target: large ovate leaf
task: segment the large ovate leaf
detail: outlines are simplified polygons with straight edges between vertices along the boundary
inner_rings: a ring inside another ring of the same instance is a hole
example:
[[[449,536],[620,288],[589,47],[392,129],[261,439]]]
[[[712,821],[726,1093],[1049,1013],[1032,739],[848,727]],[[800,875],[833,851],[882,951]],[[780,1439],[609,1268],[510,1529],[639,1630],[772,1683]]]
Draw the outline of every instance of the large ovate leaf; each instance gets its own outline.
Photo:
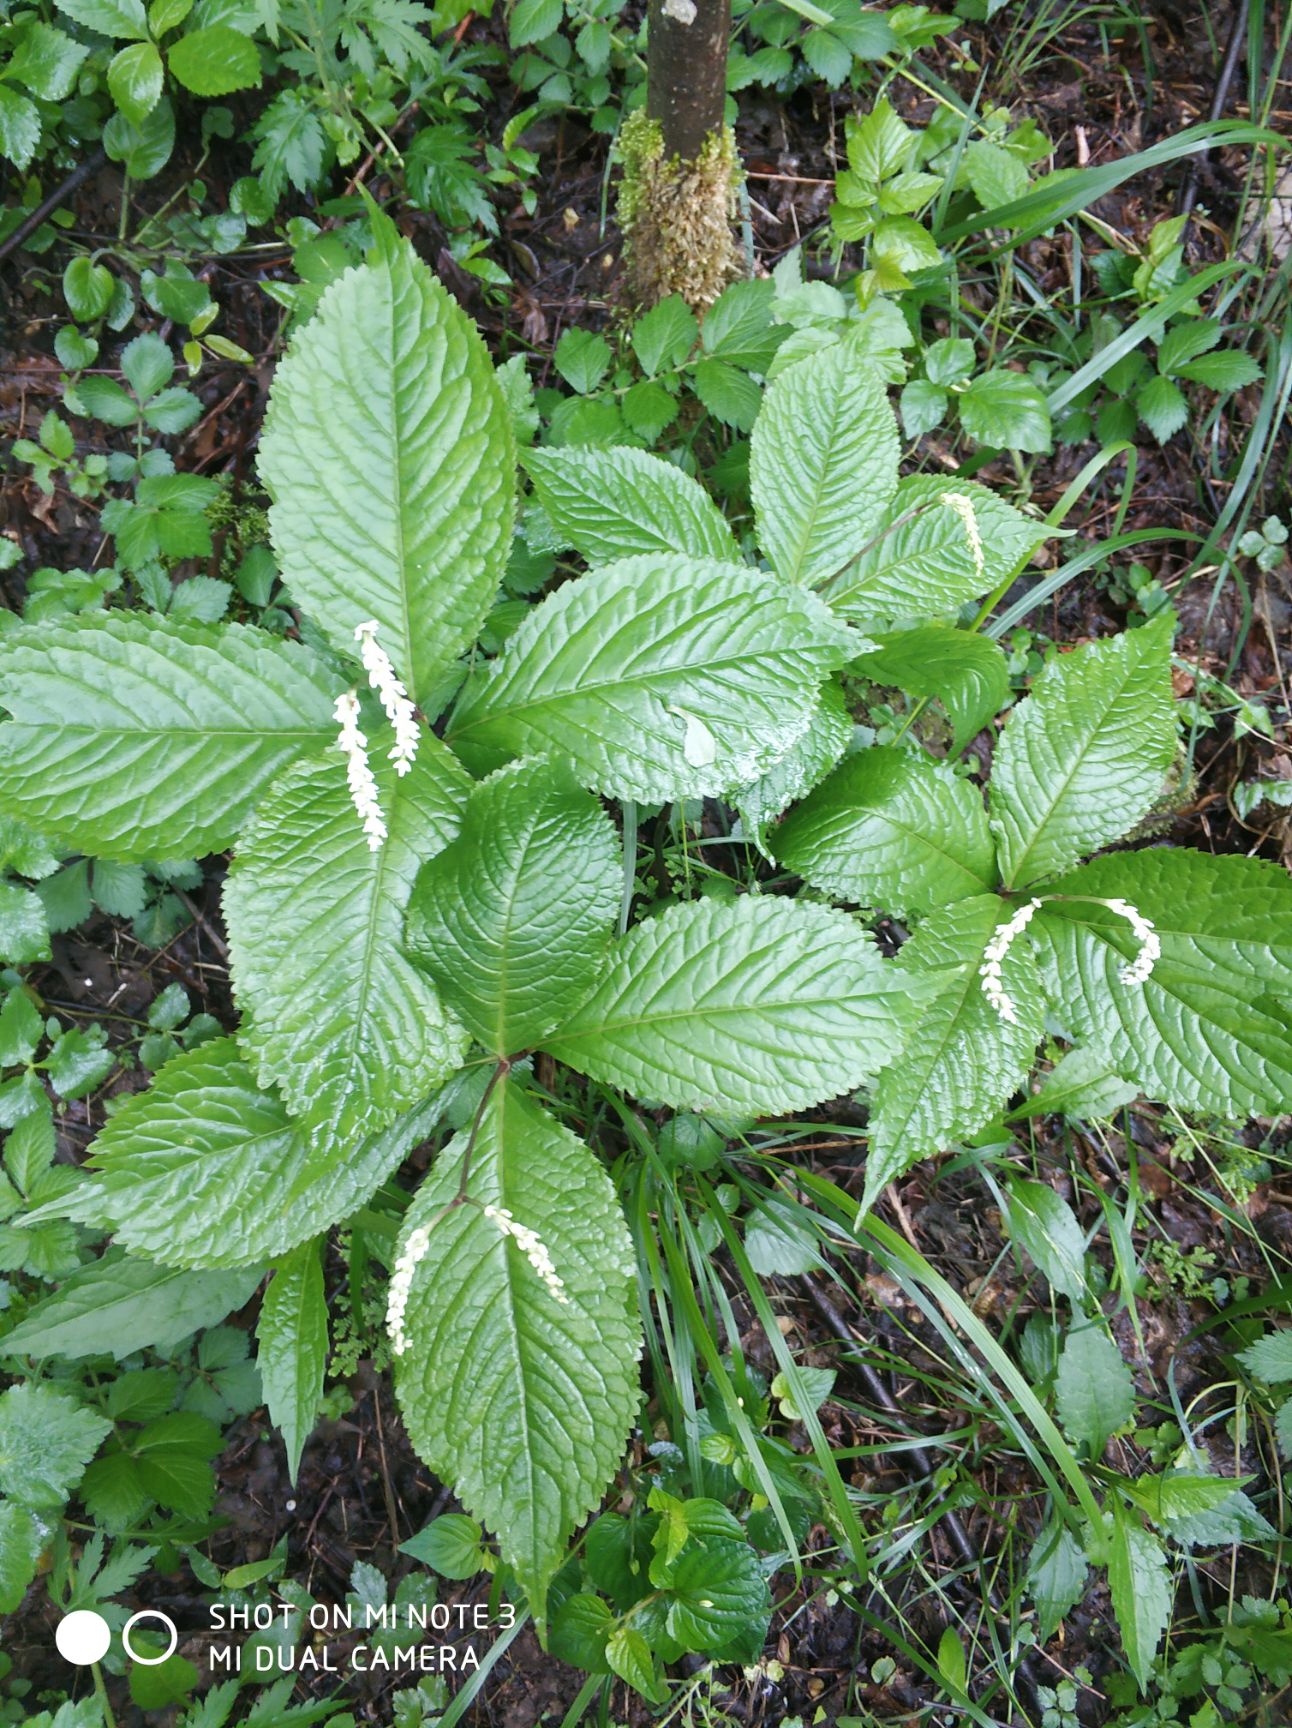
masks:
[[[377,261],[345,272],[331,286],[277,368],[260,446],[259,470],[271,497],[270,528],[285,580],[295,600],[319,622],[338,650],[353,653],[355,626],[376,619],[380,641],[417,701],[429,698],[444,670],[473,640],[494,597],[512,542],[514,451],[510,420],[485,347],[473,325],[406,242],[385,238]]]
[[[1053,875],[1126,833],[1149,809],[1162,788],[1175,748],[1175,720],[1169,671],[1172,621],[1169,615],[1141,627],[1053,658],[1036,678],[1030,696],[1012,712],[996,750],[991,791],[992,824],[997,836],[1002,877],[1008,887],[1020,888]]]
[[[336,733],[331,708],[341,683],[309,649],[239,625],[215,627],[176,624],[156,616],[112,613],[47,622],[7,634],[0,674],[0,701],[14,719],[0,728],[0,809],[93,856],[124,860],[201,856],[231,845],[265,785],[303,754],[315,752]]]
[[[892,1060],[927,991],[882,958],[871,936],[848,915],[822,906],[755,895],[727,903],[708,900],[671,907],[628,932],[616,945],[606,977],[545,1048],[578,1071],[647,1100],[685,1109],[770,1114],[806,1108],[857,1086]]]
[[[979,789],[919,750],[887,746],[860,751],[848,757],[784,818],[772,839],[777,860],[832,897],[897,913],[922,911],[986,892],[996,880],[994,850]]]
[[[755,838],[765,825],[812,789],[839,760],[853,737],[855,726],[841,682],[835,677],[822,686],[819,702],[804,733],[777,764],[755,780],[728,792],[726,800],[737,808],[747,835]]]
[[[994,896],[982,895],[942,909],[925,920],[899,954],[899,969],[915,979],[931,974],[942,977],[943,987],[921,1010],[916,1034],[898,1059],[881,1074],[875,1088],[863,1209],[867,1209],[884,1187],[920,1159],[983,1127],[1025,1079],[1044,1026],[1044,1004],[1037,969],[1025,934],[1015,938],[1003,959],[1002,981],[1018,1023],[1006,1021],[984,994],[979,968],[997,926],[1009,917],[1009,905]]]
[[[1115,1342],[1096,1323],[1084,1318],[1076,1321],[1065,1340],[1055,1380],[1056,1402],[1061,1421],[1069,1436],[1086,1447],[1089,1458],[1096,1463],[1102,1458],[1108,1439],[1132,1420],[1136,1406],[1133,1377]]]
[[[629,446],[600,449],[574,447],[528,451],[523,459],[539,500],[561,536],[595,566],[636,554],[672,552],[740,563],[740,555],[727,521],[702,487],[670,462]]]
[[[357,1140],[324,1140],[301,1131],[277,1094],[262,1091],[240,1056],[235,1039],[226,1036],[175,1057],[159,1073],[148,1090],[131,1098],[108,1122],[91,1145],[91,1161],[100,1178],[50,1206],[50,1212],[112,1230],[120,1243],[167,1266],[224,1267],[257,1264],[280,1255],[356,1212],[412,1146],[430,1133],[439,1115],[439,1103],[432,1101],[375,1135]]]
[[[842,616],[869,625],[954,614],[960,605],[999,586],[1053,531],[1036,519],[1025,516],[987,488],[971,482],[916,476],[901,481],[871,529],[866,546],[842,574],[824,592]],[[975,529],[972,536],[964,507],[942,501],[948,498],[968,499]]]
[[[767,771],[786,755],[810,724],[821,680],[866,647],[812,595],[791,590],[769,576],[729,565],[665,554],[623,560],[565,585],[529,613],[489,669],[469,684],[449,724],[448,739],[473,771],[488,772],[512,756],[547,753],[570,764],[580,782],[604,794],[656,803],[679,797],[718,795]]]
[[[459,1135],[440,1156],[407,1213],[400,1251],[414,1229],[429,1226],[429,1246],[414,1272],[402,1323],[409,1345],[396,1359],[396,1390],[412,1443],[468,1510],[491,1528],[527,1594],[538,1625],[544,1627],[546,1584],[563,1561],[568,1536],[598,1502],[622,1455],[639,1400],[636,1365],[640,1344],[631,1243],[613,1188],[592,1152],[508,1080],[494,1087],[482,1114],[470,1156],[469,1202],[440,1214],[457,1193],[468,1135]],[[519,1245],[482,1211],[482,1203],[495,1205],[541,1238],[561,1284],[560,1301]]]
[[[836,576],[870,540],[896,487],[899,446],[895,419],[877,371],[846,347],[839,344],[789,366],[768,388],[752,434],[749,481],[758,522],[759,543],[776,572],[790,582],[817,582]]]
[[[1102,857],[1060,879],[1031,928],[1044,945],[1048,985],[1063,1026],[1150,1097],[1188,1108],[1228,1115],[1292,1109],[1292,1035],[1285,1003],[1292,992],[1292,879],[1277,865],[1235,856],[1215,857],[1188,850],[1153,849]],[[1100,902],[1110,898],[1126,900],[1152,923],[1162,952],[1143,983],[1123,983],[1119,973],[1138,955],[1140,944],[1127,918]]]
[[[459,837],[421,869],[411,897],[406,927],[409,952],[437,981],[451,1007],[486,1048],[503,1056],[537,1045],[588,994],[605,959],[622,891],[622,866],[616,832],[596,799],[540,758],[504,768],[472,793]]]
[[[445,746],[423,733],[411,771],[401,778],[385,758],[390,732],[373,733],[368,748],[389,837],[371,851],[348,789],[345,757],[334,749],[298,766],[267,795],[246,834],[223,891],[235,990],[244,1018],[240,1039],[263,1087],[279,1086],[289,1108],[306,1126],[321,1125],[327,1137],[347,1138],[377,1131],[420,1102],[459,1066],[469,1042],[430,981],[401,951],[404,912],[419,865],[453,838],[466,805],[470,782]]]

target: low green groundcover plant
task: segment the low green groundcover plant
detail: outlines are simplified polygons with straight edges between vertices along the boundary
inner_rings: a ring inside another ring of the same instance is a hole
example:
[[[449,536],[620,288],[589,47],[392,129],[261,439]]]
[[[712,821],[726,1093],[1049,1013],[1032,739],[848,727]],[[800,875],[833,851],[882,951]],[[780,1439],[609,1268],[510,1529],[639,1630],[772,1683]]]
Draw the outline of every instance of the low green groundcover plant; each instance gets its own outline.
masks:
[[[882,382],[846,341],[790,365],[770,384],[751,439],[755,527],[743,546],[704,489],[677,467],[637,449],[546,448],[525,453],[536,512],[589,566],[538,601],[489,660],[476,646],[513,549],[517,464],[508,400],[475,329],[413,252],[382,223],[370,260],[333,283],[277,370],[259,456],[283,578],[304,620],[300,639],[115,610],[21,625],[4,638],[0,808],[72,851],[124,863],[235,852],[223,895],[240,1027],[175,1054],[109,1121],[90,1149],[94,1177],[49,1201],[45,1214],[109,1226],[126,1253],[167,1268],[272,1270],[259,1325],[260,1372],[294,1467],[317,1410],[328,1346],[321,1248],[451,1110],[464,1121],[413,1195],[391,1263],[388,1317],[398,1395],[412,1444],[486,1526],[543,1632],[549,1583],[616,1470],[638,1415],[640,1330],[629,1234],[604,1165],[535,1080],[533,1052],[645,1105],[747,1118],[796,1113],[867,1087],[872,1139],[862,1209],[911,1164],[981,1130],[1022,1090],[1044,1033],[1083,1051],[1083,1068],[1190,1111],[1228,1118],[1286,1109],[1292,1099],[1292,884],[1272,864],[1154,846],[1090,855],[1133,836],[1163,795],[1175,758],[1170,616],[1053,658],[1000,728],[987,802],[959,756],[1009,698],[1003,653],[990,638],[954,622],[966,604],[1004,592],[1047,529],[976,483],[898,476],[899,437]],[[666,1510],[650,1569],[654,1649],[722,1649],[765,1596],[719,1506]],[[636,809],[703,797],[727,802],[749,843],[786,871],[764,888],[631,912]],[[952,753],[937,760],[913,739],[857,749],[839,678],[845,669],[946,706]],[[1085,1574],[1081,1552],[1157,1583],[1153,1543],[1128,1503],[1104,1529],[1053,1530],[1048,1599]],[[632,1631],[604,1612],[577,1647],[647,1685]],[[55,1295],[7,1341],[36,1355],[59,1314]],[[883,913],[904,941],[891,958],[867,925]]]

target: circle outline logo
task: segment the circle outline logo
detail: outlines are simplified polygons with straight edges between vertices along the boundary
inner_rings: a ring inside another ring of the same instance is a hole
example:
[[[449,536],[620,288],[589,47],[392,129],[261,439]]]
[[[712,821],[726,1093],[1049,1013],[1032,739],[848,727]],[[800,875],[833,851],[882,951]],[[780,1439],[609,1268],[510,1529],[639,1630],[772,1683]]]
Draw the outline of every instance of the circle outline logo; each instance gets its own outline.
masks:
[[[178,1630],[173,1620],[162,1611],[151,1609],[142,1609],[131,1615],[122,1629],[121,1638],[123,1649],[132,1660],[144,1666],[158,1666],[168,1660],[178,1646]],[[169,1633],[169,1642],[164,1652],[158,1656],[141,1655],[132,1648],[129,1639],[130,1632],[140,1621],[160,1621]]]

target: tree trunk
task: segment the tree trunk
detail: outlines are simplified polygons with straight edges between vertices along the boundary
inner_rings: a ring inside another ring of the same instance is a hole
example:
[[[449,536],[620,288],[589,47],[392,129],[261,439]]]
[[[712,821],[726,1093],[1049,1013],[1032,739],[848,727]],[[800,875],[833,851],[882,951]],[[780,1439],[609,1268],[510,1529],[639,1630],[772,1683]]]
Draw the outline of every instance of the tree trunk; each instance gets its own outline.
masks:
[[[726,73],[730,31],[730,0],[649,0],[647,105],[624,121],[619,146],[623,167],[619,209],[630,293],[638,305],[649,306],[672,294],[680,294],[701,315],[730,281],[745,273],[748,265],[734,237],[739,172],[733,135],[725,122]]]
[[[730,0],[650,0],[648,14],[648,114],[660,124],[665,155],[693,163],[700,155],[708,136],[723,127],[730,24]]]

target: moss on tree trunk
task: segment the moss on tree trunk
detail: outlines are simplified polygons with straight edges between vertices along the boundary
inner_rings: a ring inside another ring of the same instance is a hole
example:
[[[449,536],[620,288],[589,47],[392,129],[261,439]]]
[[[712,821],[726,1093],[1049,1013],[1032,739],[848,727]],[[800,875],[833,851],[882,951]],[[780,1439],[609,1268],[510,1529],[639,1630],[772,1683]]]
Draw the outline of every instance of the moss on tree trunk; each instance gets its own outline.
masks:
[[[628,117],[619,136],[623,173],[619,203],[631,295],[646,306],[676,292],[701,314],[729,282],[745,273],[746,261],[735,237],[739,170],[734,138],[724,119],[726,69],[730,27],[730,0],[650,0],[648,34],[648,99],[646,109]]]

